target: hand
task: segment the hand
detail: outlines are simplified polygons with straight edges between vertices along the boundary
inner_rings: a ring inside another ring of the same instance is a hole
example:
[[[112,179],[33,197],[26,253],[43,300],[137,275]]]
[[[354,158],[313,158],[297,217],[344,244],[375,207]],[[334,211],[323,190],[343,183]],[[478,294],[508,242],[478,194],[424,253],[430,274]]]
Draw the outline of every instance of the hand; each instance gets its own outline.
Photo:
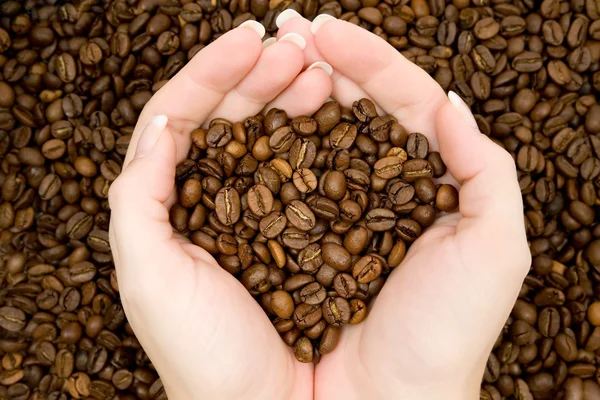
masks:
[[[391,275],[374,303],[370,314],[363,324],[345,327],[337,349],[322,359],[315,372],[315,399],[478,399],[481,380],[488,356],[511,310],[530,265],[530,257],[525,234],[521,199],[514,162],[510,155],[480,133],[469,108],[453,93],[449,100],[436,82],[380,38],[354,25],[325,16],[318,17],[312,24],[291,11],[279,20],[282,25],[278,35],[296,32],[306,39],[305,64],[323,60],[333,66],[333,97],[346,107],[358,98],[369,97],[387,114],[393,115],[411,132],[421,132],[427,136],[431,147],[439,150],[450,174],[441,180],[460,183],[460,211],[442,217],[414,243],[402,263]]]
[[[284,108],[290,117],[313,112],[331,95],[331,82],[326,66],[303,71],[302,37],[289,35],[263,50],[261,44],[264,28],[256,22],[250,22],[226,34],[204,49],[156,94],[145,107],[133,134],[122,174],[112,185],[109,198],[112,211],[110,239],[116,266],[122,302],[130,324],[157,370],[170,399],[306,399],[312,397],[313,367],[296,361],[291,350],[284,344],[261,308],[236,278],[223,270],[207,252],[173,233],[169,220],[169,207],[175,202],[174,181],[176,164],[185,158],[190,148],[190,132],[217,116],[236,121],[258,113],[266,106]]]

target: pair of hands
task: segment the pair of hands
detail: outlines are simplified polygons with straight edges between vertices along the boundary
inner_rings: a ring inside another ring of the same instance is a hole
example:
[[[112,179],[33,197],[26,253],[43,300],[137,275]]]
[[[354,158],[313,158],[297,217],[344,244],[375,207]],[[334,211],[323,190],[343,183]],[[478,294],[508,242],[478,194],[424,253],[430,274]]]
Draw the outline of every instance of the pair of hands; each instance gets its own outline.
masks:
[[[256,22],[247,23],[227,33],[196,55],[146,106],[135,129],[122,174],[109,190],[112,213],[110,236],[124,309],[134,331],[156,368],[171,399],[436,399],[478,399],[480,382],[491,349],[510,312],[530,264],[522,211],[522,202],[512,157],[480,132],[467,106],[452,92],[448,98],[434,80],[381,39],[363,29],[328,16],[318,16],[312,24],[293,11],[285,11],[278,20],[278,39],[260,43],[264,29]],[[271,107],[284,108],[290,117],[314,113],[330,96],[347,107],[360,98],[370,97],[385,114],[392,114],[411,132],[425,133],[433,149],[439,149],[450,174],[441,179],[459,186],[460,211],[440,218],[413,244],[402,264],[394,270],[377,298],[365,323],[345,327],[336,351],[324,357],[317,366],[297,362],[260,307],[235,278],[221,268],[207,252],[172,233],[168,210],[175,200],[174,181],[175,165],[185,157],[190,147],[190,131],[217,116],[237,121]]]

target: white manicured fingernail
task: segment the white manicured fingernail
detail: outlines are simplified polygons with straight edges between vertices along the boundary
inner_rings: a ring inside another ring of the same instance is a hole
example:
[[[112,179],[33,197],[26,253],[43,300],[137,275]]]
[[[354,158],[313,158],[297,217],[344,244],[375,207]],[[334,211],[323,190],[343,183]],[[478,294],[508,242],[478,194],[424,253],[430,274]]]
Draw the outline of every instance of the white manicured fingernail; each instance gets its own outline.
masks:
[[[264,49],[276,43],[277,41],[278,40],[274,37],[270,37],[270,38],[265,39],[262,44],[262,48]]]
[[[138,142],[134,158],[136,159],[143,157],[149,154],[158,140],[158,139],[164,130],[166,126],[169,118],[165,115],[158,115],[152,118],[152,119],[143,131]]]
[[[314,34],[316,34],[319,29],[326,23],[328,22],[337,19],[332,16],[327,14],[321,14],[316,17],[311,24],[310,31]]]
[[[459,95],[452,91],[449,91],[448,96],[449,100],[462,117],[467,124],[478,131],[479,129],[471,111],[469,107]]]
[[[285,41],[290,42],[296,45],[302,50],[306,47],[306,42],[304,38],[300,35],[296,33],[288,33],[280,38],[277,42],[281,42]]]
[[[307,71],[315,68],[319,68],[326,72],[330,77],[333,73],[333,69],[331,65],[323,61],[318,61],[308,66]]]
[[[286,22],[292,19],[297,18],[302,18],[302,17],[299,13],[292,9],[287,9],[280,13],[276,20],[276,25],[279,29]]]
[[[264,26],[260,23],[256,21],[252,20],[248,20],[238,26],[240,28],[245,27],[243,28],[248,28],[254,31],[258,34],[261,39],[263,38],[266,32]]]

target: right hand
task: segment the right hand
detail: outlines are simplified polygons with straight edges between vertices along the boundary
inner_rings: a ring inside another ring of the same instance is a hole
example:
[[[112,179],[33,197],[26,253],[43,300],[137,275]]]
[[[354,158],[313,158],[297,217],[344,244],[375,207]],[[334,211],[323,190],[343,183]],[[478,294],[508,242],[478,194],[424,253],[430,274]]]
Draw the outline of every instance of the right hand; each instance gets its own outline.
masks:
[[[374,301],[368,318],[361,324],[344,327],[338,347],[317,365],[315,377],[315,398],[320,399],[477,399],[485,365],[492,347],[508,317],[530,265],[531,258],[526,239],[521,198],[514,162],[510,155],[481,133],[468,107],[454,94],[448,99],[439,85],[425,72],[407,60],[382,39],[363,29],[343,21],[320,15],[312,24],[288,11],[287,20],[278,35],[295,32],[306,38],[305,63],[323,60],[333,66],[333,98],[347,108],[358,98],[369,97],[385,114],[392,115],[411,132],[420,132],[427,136],[431,150],[439,150],[449,172],[441,181],[459,187],[460,210],[441,217],[413,244],[402,263],[392,272],[378,297]]]

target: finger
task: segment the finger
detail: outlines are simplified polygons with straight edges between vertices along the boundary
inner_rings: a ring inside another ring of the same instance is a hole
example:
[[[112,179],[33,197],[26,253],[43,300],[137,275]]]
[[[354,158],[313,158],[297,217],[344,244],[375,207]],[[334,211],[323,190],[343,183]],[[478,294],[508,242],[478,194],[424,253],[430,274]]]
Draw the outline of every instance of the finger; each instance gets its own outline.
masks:
[[[319,15],[312,23],[311,30],[315,35],[316,47],[326,60],[336,70],[360,86],[388,114],[394,115],[409,131],[419,131],[427,136],[433,149],[437,149],[437,143],[435,139],[434,118],[438,109],[446,100],[443,90],[427,73],[406,59],[394,48],[382,39],[366,30],[347,22],[339,20],[327,15]]]
[[[327,63],[318,64],[318,62],[307,70],[299,75],[290,86],[283,91],[279,96],[266,106],[265,110],[276,108],[285,110],[288,116],[292,118],[301,115],[311,115],[323,105],[331,95],[332,88],[331,73],[331,68]]]
[[[166,116],[156,116],[145,128],[141,134],[134,158],[129,167],[112,184],[109,193],[109,200],[112,214],[111,223],[111,246],[115,245],[118,256],[117,270],[121,285],[134,281],[142,274],[150,276],[155,280],[166,278],[167,271],[160,270],[161,260],[169,260],[169,264],[184,266],[189,258],[185,256],[178,241],[174,236],[169,220],[169,213],[163,203],[168,199],[173,189],[175,175],[176,157],[175,142],[168,129],[164,129],[167,122]]]
[[[257,62],[262,50],[260,38],[264,35],[264,27],[255,21],[248,21],[239,27],[227,33],[201,51],[178,73],[163,87],[148,102],[140,116],[130,143],[130,147],[124,163],[124,169],[130,163],[141,131],[155,115],[165,115],[170,119],[169,127],[176,145],[176,158],[179,160],[186,156],[190,143],[189,132],[199,126],[219,103],[225,94],[234,87],[247,75]]]
[[[238,121],[248,116],[257,114],[272,100],[291,84],[301,71],[303,66],[303,55],[302,50],[305,46],[305,40],[299,35],[292,33],[280,39],[276,44],[264,49],[259,59],[254,67],[248,74],[237,86],[227,93],[221,102],[214,110],[204,124],[216,117],[225,118],[234,122]]]
[[[289,9],[282,12],[277,18],[276,23],[279,29],[276,37],[281,37],[291,32],[301,35],[306,41],[306,46],[304,50],[304,67],[307,68],[316,62],[325,60],[315,45],[315,40],[314,36],[310,30],[311,23],[294,10]],[[369,97],[359,86],[346,77],[341,74],[336,70],[334,70],[331,78],[333,82],[333,88],[331,96],[343,106],[347,107],[351,107],[353,102],[359,99]]]
[[[484,251],[476,254],[484,254],[491,259],[495,260],[494,265],[505,260],[509,270],[514,269],[519,273],[525,273],[529,265],[529,254],[524,227],[523,204],[513,159],[507,152],[494,143],[486,136],[481,134],[468,107],[455,93],[451,92],[449,98],[441,108],[435,120],[442,157],[450,172],[462,185],[459,194],[459,208],[463,218],[457,226],[457,231],[460,240],[476,242],[481,245]],[[507,252],[507,247],[513,250]]]

